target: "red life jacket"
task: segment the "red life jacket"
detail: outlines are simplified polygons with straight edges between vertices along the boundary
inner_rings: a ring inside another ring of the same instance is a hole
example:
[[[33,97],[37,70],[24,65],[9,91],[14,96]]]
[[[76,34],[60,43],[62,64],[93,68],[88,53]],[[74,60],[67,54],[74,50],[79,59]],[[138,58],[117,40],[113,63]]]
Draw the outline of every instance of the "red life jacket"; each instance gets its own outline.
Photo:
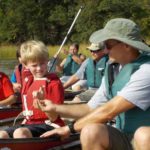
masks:
[[[0,72],[0,101],[1,101],[7,98],[11,95],[14,95],[14,92],[12,84],[10,80],[9,81],[9,77],[5,74],[6,73]]]
[[[25,67],[22,66],[22,64],[19,64],[19,65],[15,67],[15,74],[17,83],[21,84],[22,86],[23,84],[23,83],[26,77],[28,77],[30,74],[31,76],[31,74],[30,70],[25,68]],[[17,102],[20,103],[21,101],[21,94],[22,93],[19,92],[15,93],[17,97]]]
[[[22,90],[22,101],[24,114],[26,118],[27,122],[27,124],[33,124],[44,123],[46,119],[47,121],[48,119],[48,118],[45,114],[45,113],[40,110],[33,107],[33,91],[38,91],[41,86],[44,86],[45,96],[46,99],[52,100],[53,103],[62,104],[64,99],[64,91],[61,83],[58,77],[54,74],[50,74],[45,78],[41,78],[34,80],[33,77],[34,76],[30,76],[26,77]],[[58,117],[55,121],[54,123],[59,124],[57,125],[63,126],[64,124],[64,122]],[[54,91],[54,86],[57,84],[61,85],[60,86],[60,88],[55,90]],[[57,97],[57,96],[61,98],[59,100]]]

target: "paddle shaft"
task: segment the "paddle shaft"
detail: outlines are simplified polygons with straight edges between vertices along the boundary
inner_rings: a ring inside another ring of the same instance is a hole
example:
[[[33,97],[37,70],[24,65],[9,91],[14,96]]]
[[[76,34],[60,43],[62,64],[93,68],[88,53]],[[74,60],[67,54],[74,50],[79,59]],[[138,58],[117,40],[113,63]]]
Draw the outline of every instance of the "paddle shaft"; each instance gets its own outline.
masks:
[[[74,19],[65,37],[60,47],[57,52],[53,58],[53,60],[50,60],[52,61],[48,63],[48,67],[49,65],[48,70],[50,72],[51,72],[53,67],[56,62],[56,60],[60,52],[68,37],[68,36],[70,33],[78,17],[81,12],[81,11],[83,8],[83,6],[81,6]]]

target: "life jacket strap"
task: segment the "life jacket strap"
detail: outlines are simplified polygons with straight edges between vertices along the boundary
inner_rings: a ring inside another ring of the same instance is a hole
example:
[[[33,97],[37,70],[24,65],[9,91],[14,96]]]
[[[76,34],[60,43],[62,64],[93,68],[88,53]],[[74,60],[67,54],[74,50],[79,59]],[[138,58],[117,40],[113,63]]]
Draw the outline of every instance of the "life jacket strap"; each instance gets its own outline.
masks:
[[[55,128],[59,128],[61,127],[57,124],[53,123],[49,120],[45,120],[45,124],[46,124]]]

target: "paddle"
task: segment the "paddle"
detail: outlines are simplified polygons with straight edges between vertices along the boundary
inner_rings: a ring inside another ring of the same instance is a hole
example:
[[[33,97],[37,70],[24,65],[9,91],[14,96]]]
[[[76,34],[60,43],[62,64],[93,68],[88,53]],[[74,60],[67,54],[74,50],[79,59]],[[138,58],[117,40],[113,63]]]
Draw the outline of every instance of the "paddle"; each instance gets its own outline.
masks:
[[[77,13],[77,14],[74,19],[65,37],[60,47],[57,52],[54,56],[54,57],[51,58],[48,63],[48,72],[55,72],[55,70],[57,62],[57,58],[60,52],[68,37],[68,36],[70,33],[78,17],[81,12],[81,11],[83,8],[83,6],[81,6],[78,12]]]

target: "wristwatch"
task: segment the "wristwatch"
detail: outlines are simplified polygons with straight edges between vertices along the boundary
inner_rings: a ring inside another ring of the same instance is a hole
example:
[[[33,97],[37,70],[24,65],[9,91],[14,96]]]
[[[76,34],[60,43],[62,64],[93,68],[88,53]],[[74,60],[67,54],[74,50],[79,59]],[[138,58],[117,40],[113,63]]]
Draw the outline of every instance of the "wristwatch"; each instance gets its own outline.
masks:
[[[75,128],[74,130],[74,125],[75,121],[71,122],[70,122],[67,124],[70,130],[70,131],[72,134],[76,133]]]

